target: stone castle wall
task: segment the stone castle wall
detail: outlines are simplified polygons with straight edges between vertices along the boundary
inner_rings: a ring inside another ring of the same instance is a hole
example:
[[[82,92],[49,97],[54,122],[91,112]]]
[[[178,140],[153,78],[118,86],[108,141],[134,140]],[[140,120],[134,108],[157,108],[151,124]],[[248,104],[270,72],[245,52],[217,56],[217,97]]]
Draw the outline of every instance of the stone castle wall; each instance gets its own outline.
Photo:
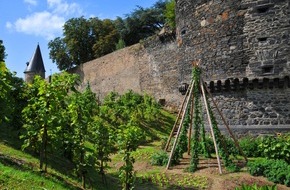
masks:
[[[191,78],[192,62],[200,61],[200,66],[203,70],[203,77],[229,123],[237,129],[270,129],[289,129],[290,123],[290,100],[288,96],[290,92],[290,2],[286,0],[233,0],[229,1],[215,0],[176,0],[177,31],[176,40],[169,37],[154,36],[140,44],[125,48],[84,64],[70,71],[79,73],[83,81],[82,88],[89,82],[93,90],[102,99],[108,92],[113,91],[123,93],[129,89],[143,93],[148,93],[167,106],[176,110],[179,106],[183,97],[178,91],[178,86],[183,82],[189,83]],[[219,118],[218,123],[222,123]]]
[[[156,36],[142,44],[137,44],[117,51],[97,59],[93,60],[71,70],[68,72],[76,73],[81,76],[82,83],[80,88],[84,88],[88,82],[89,82],[92,89],[98,96],[101,100],[110,92],[115,91],[121,93],[121,94],[131,89],[136,92],[149,94],[155,97],[157,101],[159,101],[166,105],[170,108],[177,109],[179,103],[182,97],[178,91],[178,87],[179,83],[178,79],[179,69],[176,63],[178,58],[176,42],[171,39],[169,41],[161,42],[157,36]]]
[[[204,76],[205,80],[217,80],[231,78],[239,78],[248,77],[250,78],[268,76],[274,77],[287,75],[290,71],[290,14],[289,1],[285,0],[233,0],[229,1],[213,0],[195,0],[191,1],[187,0],[177,0],[177,39],[181,58],[179,62],[180,67],[184,66],[182,74],[187,82],[191,67],[191,62],[201,59],[201,66],[204,71]]]

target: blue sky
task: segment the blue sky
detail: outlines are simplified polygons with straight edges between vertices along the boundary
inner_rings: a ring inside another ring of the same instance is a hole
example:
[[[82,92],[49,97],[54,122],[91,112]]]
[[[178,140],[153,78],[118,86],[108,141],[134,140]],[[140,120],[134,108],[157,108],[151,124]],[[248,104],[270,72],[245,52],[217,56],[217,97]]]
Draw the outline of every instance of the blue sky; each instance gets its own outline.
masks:
[[[46,70],[46,76],[59,71],[56,66],[49,58],[49,50],[47,46],[48,42],[56,37],[61,37],[62,33],[62,26],[68,19],[83,16],[86,18],[95,17],[102,19],[108,18],[110,19],[114,19],[118,16],[124,17],[124,15],[130,13],[135,9],[137,5],[144,7],[145,8],[150,7],[158,0],[0,0],[0,38],[3,42],[8,55],[5,60],[7,67],[12,71],[16,71],[18,77],[24,77],[23,73],[26,67],[26,63],[30,60],[35,50],[38,43],[39,43],[41,49],[42,55]]]

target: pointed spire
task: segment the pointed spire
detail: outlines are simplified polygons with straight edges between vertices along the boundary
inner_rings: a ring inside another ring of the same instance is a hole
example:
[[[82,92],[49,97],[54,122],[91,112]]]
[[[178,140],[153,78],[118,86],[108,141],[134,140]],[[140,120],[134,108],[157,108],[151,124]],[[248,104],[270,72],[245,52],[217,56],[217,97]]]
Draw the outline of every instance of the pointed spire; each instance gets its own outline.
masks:
[[[37,73],[44,73],[45,71],[44,65],[40,49],[39,44],[38,44],[34,54],[33,55],[24,72],[24,73],[28,73],[32,72]]]

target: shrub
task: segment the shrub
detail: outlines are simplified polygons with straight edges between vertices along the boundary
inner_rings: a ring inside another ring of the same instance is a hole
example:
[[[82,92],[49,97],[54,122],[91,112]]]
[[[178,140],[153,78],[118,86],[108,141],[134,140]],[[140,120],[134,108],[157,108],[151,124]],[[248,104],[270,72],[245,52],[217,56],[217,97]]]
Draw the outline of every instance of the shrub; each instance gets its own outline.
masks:
[[[153,154],[151,157],[150,163],[153,165],[164,166],[168,163],[168,159],[169,159],[167,152],[163,151],[159,151],[159,152]]]
[[[265,159],[259,159],[248,163],[248,171],[249,171],[251,175],[258,176],[263,176],[268,178],[268,180],[273,181],[273,182],[283,184],[287,186],[290,186],[290,165],[283,160],[268,160],[264,158]]]
[[[235,190],[277,190],[277,189],[276,185],[270,186],[266,186],[268,185],[259,187],[255,184],[253,185],[244,185],[244,184],[240,187],[236,187]]]
[[[250,157],[259,157],[261,156],[261,152],[258,147],[261,141],[261,138],[259,138],[249,137],[249,136],[247,137],[242,138],[239,140],[239,144],[245,155],[245,156]]]
[[[248,162],[248,165],[247,163],[249,173],[254,176],[263,176],[264,172],[265,171],[268,164],[268,160],[264,159],[259,159],[259,160]]]
[[[278,134],[278,135],[274,137],[270,136],[263,138],[260,144],[259,145],[259,150],[262,152],[263,156],[269,159],[281,159],[285,160],[289,165],[290,163],[290,135],[288,134],[284,135]]]

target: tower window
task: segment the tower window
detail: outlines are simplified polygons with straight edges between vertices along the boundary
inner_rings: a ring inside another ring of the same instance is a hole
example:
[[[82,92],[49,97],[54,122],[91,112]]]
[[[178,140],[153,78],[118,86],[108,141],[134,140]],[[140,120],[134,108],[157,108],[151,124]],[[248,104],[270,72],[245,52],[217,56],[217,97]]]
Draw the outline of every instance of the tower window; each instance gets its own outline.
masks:
[[[181,31],[181,35],[185,35],[186,33],[186,29],[184,29]]]
[[[255,11],[258,13],[265,13],[269,11],[269,10],[273,5],[272,4],[268,4],[268,5],[259,6],[255,8]]]
[[[263,42],[267,41],[267,37],[259,37],[261,38],[257,38],[257,39],[259,42]]]
[[[264,66],[262,69],[262,73],[265,74],[272,74],[273,72],[273,66]]]

